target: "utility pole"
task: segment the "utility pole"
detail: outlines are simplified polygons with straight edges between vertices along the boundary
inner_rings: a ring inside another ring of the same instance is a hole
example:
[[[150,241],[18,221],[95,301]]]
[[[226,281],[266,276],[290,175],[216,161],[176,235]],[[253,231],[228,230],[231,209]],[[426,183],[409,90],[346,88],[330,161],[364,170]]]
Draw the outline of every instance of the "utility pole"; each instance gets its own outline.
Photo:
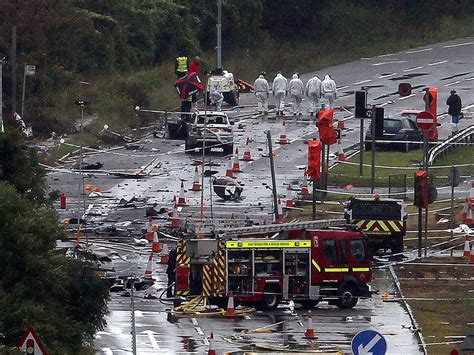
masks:
[[[280,215],[279,217],[278,204],[278,198],[276,186],[276,177],[275,173],[274,160],[272,147],[271,132],[270,130],[266,131],[268,145],[270,162],[271,172],[272,183],[273,203],[275,219],[275,222],[278,222]]]
[[[371,192],[373,195],[375,188],[375,148],[376,150],[375,138],[376,132],[375,134],[376,121],[375,123],[376,115],[376,107],[374,104],[372,108],[371,130]],[[362,119],[361,122],[363,121]]]
[[[12,113],[17,111],[16,104],[16,98],[17,82],[16,77],[17,73],[16,52],[16,47],[17,43],[16,38],[16,27],[15,24],[12,28],[12,51],[11,55],[12,69],[12,90],[11,88],[12,94],[11,98],[12,104]]]
[[[216,57],[216,69],[221,70],[223,69],[222,60],[222,0],[217,0],[217,36]]]

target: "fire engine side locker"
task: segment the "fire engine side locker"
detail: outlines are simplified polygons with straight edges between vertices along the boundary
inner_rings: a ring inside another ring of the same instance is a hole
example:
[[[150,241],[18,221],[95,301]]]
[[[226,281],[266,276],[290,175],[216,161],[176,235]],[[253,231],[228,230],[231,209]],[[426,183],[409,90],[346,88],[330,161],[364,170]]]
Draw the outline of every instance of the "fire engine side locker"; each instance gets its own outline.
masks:
[[[256,291],[256,283],[264,279],[266,285],[276,284],[280,287],[280,279],[282,282],[282,299],[289,299],[299,300],[319,299],[319,288],[311,286],[311,242],[307,240],[297,240],[287,241],[277,240],[271,241],[270,240],[248,240],[226,241],[226,292],[234,291],[236,296],[252,296]]]

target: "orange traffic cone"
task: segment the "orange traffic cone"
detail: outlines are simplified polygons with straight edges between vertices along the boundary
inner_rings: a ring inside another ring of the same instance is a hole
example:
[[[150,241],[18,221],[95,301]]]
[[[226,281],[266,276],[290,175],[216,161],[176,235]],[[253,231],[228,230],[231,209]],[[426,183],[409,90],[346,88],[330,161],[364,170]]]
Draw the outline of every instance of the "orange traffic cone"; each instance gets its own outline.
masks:
[[[234,296],[232,291],[231,290],[228,294],[228,303],[226,311],[226,317],[229,318],[233,318],[235,317],[234,300]]]
[[[474,243],[471,248],[471,250],[469,264],[474,264]]]
[[[314,339],[315,338],[313,326],[312,319],[312,313],[309,309],[308,314],[308,326],[305,332],[305,338],[312,339]]]
[[[465,224],[469,225],[473,224],[473,216],[472,209],[471,205],[469,205],[468,210],[468,212]]]
[[[280,223],[284,221],[283,208],[282,210],[281,201],[282,200],[278,199],[277,207],[278,211],[278,219],[275,220],[275,223]]]
[[[184,193],[184,184],[182,180],[181,183],[181,184],[179,196],[177,204],[179,206],[186,206],[186,201]]]
[[[152,252],[157,253],[161,251],[161,244],[159,242],[158,235],[156,231],[154,232],[153,233],[152,250]]]
[[[309,194],[308,183],[307,177],[307,173],[305,170],[301,191],[301,195],[304,196],[308,195]]]
[[[175,202],[173,209],[172,216],[170,217],[171,221],[171,227],[174,228],[179,228],[180,226],[180,222],[179,215],[177,207],[177,205]]]
[[[240,168],[239,157],[239,153],[238,146],[235,151],[233,164],[232,166],[232,170],[234,173],[241,172]]]
[[[201,185],[199,179],[198,167],[196,166],[193,180],[192,191],[201,191]]]
[[[147,265],[145,270],[144,277],[146,279],[152,279],[153,267],[153,252],[152,252],[149,257]]]
[[[149,218],[148,216],[148,221],[145,225],[146,232],[145,237],[147,240],[152,241],[153,239],[153,220],[151,216]]]
[[[470,247],[470,243],[468,239],[467,240],[467,236],[465,242],[464,247],[463,256],[469,258],[471,255]]]
[[[464,223],[466,222],[467,218],[467,216],[469,208],[469,198],[466,198],[465,200],[465,204],[464,204],[461,218]]]
[[[208,355],[216,355],[216,350],[214,348],[214,341],[213,332],[211,332],[209,338],[209,346]]]
[[[294,207],[295,204],[294,203],[293,197],[292,188],[291,184],[289,184],[287,190],[287,194],[286,207]]]
[[[226,174],[227,177],[234,178],[233,174],[232,165],[232,161],[229,159],[227,163]]]
[[[288,144],[288,142],[286,134],[281,134],[279,140],[279,142],[278,143],[282,145],[284,145]]]
[[[342,140],[338,139],[338,160],[340,161],[344,161],[346,160],[344,151],[342,146],[341,141]]]
[[[167,264],[169,260],[169,251],[168,244],[163,244],[163,248],[160,257],[160,263],[163,264]]]
[[[345,121],[343,119],[339,119],[337,123],[337,128],[343,130],[341,129],[345,129]]]
[[[252,159],[250,151],[248,142],[249,142],[248,138],[247,141],[243,155],[242,160],[245,161],[251,161],[254,159]]]

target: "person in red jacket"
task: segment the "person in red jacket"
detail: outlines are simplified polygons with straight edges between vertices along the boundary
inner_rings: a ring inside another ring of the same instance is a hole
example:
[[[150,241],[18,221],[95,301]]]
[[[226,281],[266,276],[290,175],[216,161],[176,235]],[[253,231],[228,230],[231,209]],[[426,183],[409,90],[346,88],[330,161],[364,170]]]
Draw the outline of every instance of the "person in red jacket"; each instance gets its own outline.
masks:
[[[190,73],[194,72],[198,74],[198,76],[201,75],[201,69],[200,58],[201,57],[197,56],[189,63],[188,69],[189,73]]]
[[[191,73],[195,72],[199,77],[201,74],[201,69],[200,58],[199,56],[195,56],[191,62],[190,62],[188,67],[189,73]],[[192,110],[198,109],[197,108],[197,94],[193,94],[192,97]]]

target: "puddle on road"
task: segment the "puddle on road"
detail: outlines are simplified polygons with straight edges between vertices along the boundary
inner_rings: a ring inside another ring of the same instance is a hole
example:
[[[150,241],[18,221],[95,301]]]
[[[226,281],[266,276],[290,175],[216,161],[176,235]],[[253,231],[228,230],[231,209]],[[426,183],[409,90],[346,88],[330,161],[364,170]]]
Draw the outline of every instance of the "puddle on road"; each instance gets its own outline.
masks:
[[[182,345],[181,349],[185,351],[192,352],[193,352],[197,351],[198,345],[196,341],[192,337],[188,336],[179,336],[181,345]]]
[[[414,73],[410,74],[405,74],[401,76],[392,78],[387,79],[393,81],[406,80],[411,79],[416,77],[428,75],[428,73]]]

